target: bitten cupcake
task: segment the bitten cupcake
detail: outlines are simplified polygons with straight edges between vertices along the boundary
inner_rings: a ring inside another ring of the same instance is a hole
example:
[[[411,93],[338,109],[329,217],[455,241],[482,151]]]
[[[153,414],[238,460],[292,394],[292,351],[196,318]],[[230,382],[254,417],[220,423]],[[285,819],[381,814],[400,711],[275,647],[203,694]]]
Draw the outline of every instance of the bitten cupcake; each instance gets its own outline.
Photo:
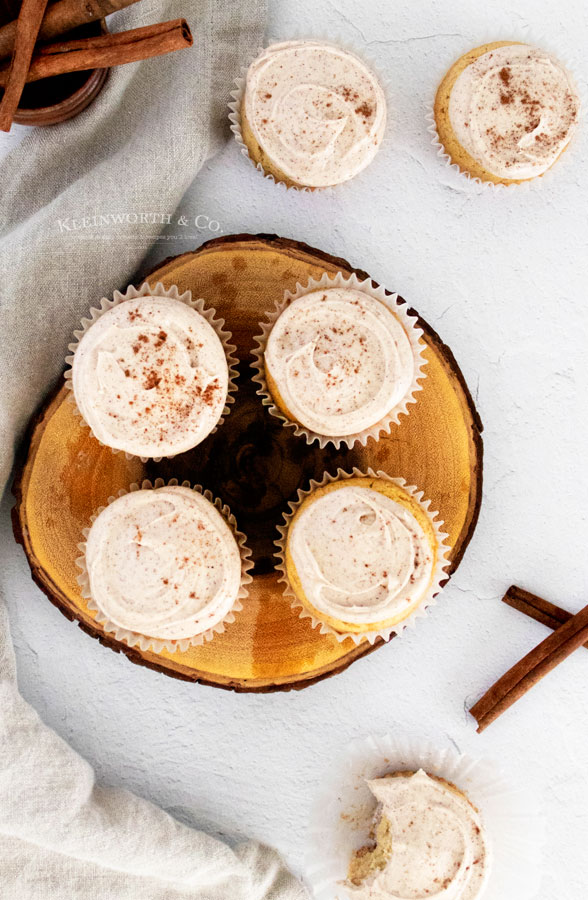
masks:
[[[389,430],[415,399],[412,395],[420,389],[425,362],[420,330],[395,296],[387,296],[382,288],[375,289],[370,282],[338,275],[332,280],[325,276],[318,282],[312,281],[294,295],[287,294],[285,300],[262,326],[264,333],[258,340],[256,381],[261,385],[260,393],[271,412],[293,426],[310,441],[352,444]]]
[[[448,900],[477,900],[484,892],[490,871],[490,858],[486,833],[480,814],[465,794],[450,782],[420,770],[416,772],[400,772],[368,781],[368,786],[379,805],[372,835],[373,841],[355,852],[349,867],[347,885],[349,895],[360,900],[396,900],[401,897],[422,898],[442,897]]]
[[[568,145],[577,126],[580,104],[578,93],[571,76],[562,64],[548,52],[524,43],[502,41],[483,45],[462,56],[448,71],[437,92],[434,107],[434,115],[438,137],[445,152],[461,171],[482,181],[503,184],[519,183],[544,175],[554,164]]]
[[[244,143],[252,160],[267,174],[291,187],[323,188],[347,181],[363,170],[374,158],[382,142],[386,123],[386,102],[383,90],[377,78],[359,57],[330,43],[309,40],[277,43],[264,50],[250,66],[232,118],[236,137]]]
[[[435,519],[414,489],[407,488],[401,479],[391,479],[382,473],[354,474],[350,476],[341,472],[335,481],[328,476],[323,483],[302,496],[287,519],[278,545],[281,571],[294,605],[298,605],[318,623],[338,635],[375,636],[386,631],[399,630],[408,618],[438,591],[446,550]]]
[[[231,375],[225,350],[231,350],[224,340],[230,336],[221,331],[210,312],[196,309],[197,301],[178,297],[153,295],[142,290],[141,294],[127,299],[118,294],[119,301],[103,301],[102,311],[92,310],[93,321],[84,321],[85,330],[77,333],[78,343],[70,346],[73,354],[69,376],[77,408],[94,435],[104,445],[145,459],[176,455],[197,446],[214,430],[226,410]]]
[[[172,484],[131,491],[114,500],[97,514],[87,534],[83,557],[78,561],[83,571],[80,580],[84,592],[98,611],[98,621],[104,623],[107,631],[123,630],[117,637],[135,644],[137,638],[167,642],[190,641],[204,635],[208,637],[236,610],[241,609],[240,597],[247,579],[247,552],[227,510],[190,487]]]

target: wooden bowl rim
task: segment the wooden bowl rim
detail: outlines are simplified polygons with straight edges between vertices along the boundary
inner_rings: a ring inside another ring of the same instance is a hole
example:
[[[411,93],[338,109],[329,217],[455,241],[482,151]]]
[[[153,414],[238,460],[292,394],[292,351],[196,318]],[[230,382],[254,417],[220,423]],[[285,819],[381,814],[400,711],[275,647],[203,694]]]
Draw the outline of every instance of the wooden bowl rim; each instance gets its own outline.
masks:
[[[24,125],[42,127],[67,121],[80,113],[94,100],[104,85],[109,73],[110,68],[95,68],[86,71],[88,76],[82,85],[61,101],[46,106],[33,108],[18,106],[14,118],[14,123]],[[108,34],[108,28],[105,18],[96,21],[100,24],[101,33]]]
[[[280,684],[262,684],[242,683],[237,680],[216,681],[194,669],[194,676],[173,669],[145,657],[139,652],[102,631],[87,625],[40,578],[29,558],[20,513],[24,498],[24,486],[36,431],[51,403],[64,387],[60,377],[42,401],[30,420],[18,449],[12,491],[15,501],[11,514],[14,538],[24,549],[31,572],[32,580],[69,621],[76,622],[81,630],[117,653],[122,653],[132,662],[179,680],[232,691],[236,693],[276,693],[303,689],[342,672],[358,659],[363,658],[388,642],[380,638],[373,644],[356,644],[337,665],[329,664],[328,670],[299,680]],[[441,339],[437,333],[413,308],[409,307],[409,312],[417,316],[419,325],[436,348],[447,360],[463,392],[472,421],[472,440],[475,448],[476,462],[470,493],[469,521],[442,585],[447,583],[460,564],[477,525],[482,501],[483,471],[483,425],[462,372],[451,350]],[[223,243],[239,244],[260,243],[284,250],[293,249],[307,253],[315,260],[320,260],[354,274],[361,280],[369,278],[376,288],[379,284],[365,271],[352,266],[344,259],[314,248],[304,242],[271,234],[240,233],[213,238],[194,250],[166,258],[135,282],[137,287],[171,262],[214,250]],[[406,302],[399,294],[399,300]]]

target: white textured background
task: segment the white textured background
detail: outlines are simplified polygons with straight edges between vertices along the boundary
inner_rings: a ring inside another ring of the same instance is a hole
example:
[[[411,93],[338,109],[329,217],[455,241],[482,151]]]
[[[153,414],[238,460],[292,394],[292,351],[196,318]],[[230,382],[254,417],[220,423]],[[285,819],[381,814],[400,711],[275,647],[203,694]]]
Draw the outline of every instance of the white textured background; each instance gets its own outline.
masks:
[[[193,218],[200,213],[218,221],[223,232],[274,232],[302,240],[347,259],[408,299],[451,346],[475,396],[485,425],[485,498],[478,530],[463,563],[440,603],[418,629],[331,679],[299,693],[243,697],[179,682],[137,667],[91,640],[59,613],[31,583],[22,550],[13,544],[5,501],[0,536],[11,587],[10,607],[22,692],[54,728],[96,767],[101,782],[126,786],[189,822],[231,837],[252,836],[276,844],[297,871],[302,872],[306,825],[313,796],[325,773],[351,737],[388,731],[416,732],[501,761],[510,772],[542,795],[548,820],[548,846],[541,900],[584,900],[588,889],[588,651],[580,650],[480,737],[463,708],[546,634],[546,630],[498,601],[512,581],[574,610],[588,602],[588,481],[586,474],[588,435],[588,221],[588,125],[542,190],[474,191],[443,167],[430,146],[423,113],[445,68],[464,52],[488,38],[532,36],[571,60],[580,83],[587,79],[588,12],[583,0],[525,0],[478,3],[462,0],[420,2],[280,0],[271,4],[269,40],[307,34],[339,38],[372,55],[391,83],[390,138],[374,165],[355,181],[329,195],[286,194],[262,179],[231,143],[201,174],[180,210]],[[159,258],[188,249],[215,235],[204,229],[158,248]],[[19,136],[1,138],[0,153]]]

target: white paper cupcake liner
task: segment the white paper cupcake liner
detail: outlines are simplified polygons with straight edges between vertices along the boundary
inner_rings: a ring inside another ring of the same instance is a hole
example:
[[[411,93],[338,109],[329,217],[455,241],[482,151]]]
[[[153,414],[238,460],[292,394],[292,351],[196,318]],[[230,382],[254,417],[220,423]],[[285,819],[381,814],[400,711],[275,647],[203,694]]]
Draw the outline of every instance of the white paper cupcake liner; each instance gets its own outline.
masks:
[[[78,409],[73,391],[72,370],[76,348],[87,330],[105,313],[125,301],[144,296],[163,297],[183,302],[202,315],[212,327],[221,341],[226,356],[229,373],[228,389],[226,403],[221,416],[215,427],[210,433],[214,434],[224,421],[230,410],[230,405],[235,402],[236,380],[238,376],[236,350],[236,346],[230,342],[232,336],[230,332],[224,329],[225,321],[216,317],[216,309],[207,306],[202,298],[194,299],[189,289],[181,294],[175,284],[166,289],[160,281],[153,286],[146,281],[137,289],[132,285],[127,288],[125,292],[115,291],[112,298],[102,297],[99,307],[94,307],[89,310],[89,316],[81,319],[81,327],[73,332],[75,340],[68,345],[69,354],[64,361],[68,367],[64,374],[66,388],[68,389],[78,417],[102,446],[108,446],[115,455],[123,451],[127,459],[138,458],[133,454],[105,445],[94,433]],[[143,463],[152,457],[139,457]],[[164,457],[153,457],[156,462]],[[174,454],[165,458],[173,458]]]
[[[87,602],[89,610],[96,613],[95,619],[103,628],[106,633],[111,634],[119,641],[131,647],[139,647],[143,652],[151,649],[158,654],[164,650],[172,653],[179,651],[184,652],[190,647],[200,646],[209,641],[217,634],[223,633],[227,625],[235,621],[235,613],[243,609],[242,601],[248,596],[248,585],[253,581],[250,572],[254,564],[251,558],[251,550],[247,547],[245,535],[238,530],[236,520],[227,505],[199,485],[193,486],[187,481],[183,481],[180,486],[189,488],[200,493],[215,506],[230,527],[238,544],[241,560],[241,584],[237,598],[228,614],[212,628],[190,638],[175,640],[164,640],[151,637],[122,628],[111,621],[101,610],[92,598],[86,562],[86,540],[77,545],[82,555],[75,562],[81,572],[77,579],[83,597]],[[91,526],[101,512],[117,498],[139,490],[155,489],[166,486],[174,486],[179,484],[177,479],[164,480],[159,478],[152,482],[146,479],[140,484],[131,484],[128,490],[121,489],[116,496],[109,497],[106,506],[99,507],[90,518],[90,525],[83,530],[83,537],[87,539]]]
[[[265,178],[284,190],[312,193],[316,191],[321,193],[330,192],[360,177],[372,167],[381,154],[389,134],[391,105],[389,80],[375,60],[371,53],[358,49],[339,37],[301,34],[297,33],[273,42],[269,46],[286,41],[312,40],[335,46],[359,58],[372,72],[376,77],[384,93],[386,102],[386,124],[385,133],[375,157],[366,167],[346,182],[329,186],[317,188],[301,185],[287,184],[282,181],[277,181],[271,173],[266,173],[261,163],[252,159],[242,134],[241,111],[246,84],[246,77],[250,66],[267,47],[261,47],[250,58],[235,81],[235,87],[231,93],[232,100],[228,105],[230,111],[229,116],[230,128],[241,152]]]
[[[283,514],[284,525],[278,525],[279,539],[274,542],[277,549],[275,556],[277,560],[276,569],[279,573],[278,581],[284,585],[283,595],[289,600],[292,608],[298,610],[300,619],[309,618],[313,628],[319,628],[321,634],[332,634],[340,643],[348,639],[353,641],[356,645],[365,640],[373,645],[378,638],[388,641],[392,634],[399,635],[408,627],[414,627],[419,619],[424,618],[427,609],[437,603],[437,596],[448,579],[446,571],[449,565],[450,546],[446,541],[448,535],[440,529],[444,522],[438,519],[438,513],[430,509],[431,501],[423,499],[423,492],[416,487],[409,485],[402,477],[393,477],[382,471],[369,468],[364,472],[354,467],[349,473],[339,468],[336,475],[325,472],[321,481],[311,479],[308,490],[299,489],[297,499],[289,502],[290,512]],[[376,631],[357,633],[339,632],[310,612],[291,588],[286,571],[286,552],[287,536],[291,521],[303,501],[317,489],[333,482],[357,477],[382,479],[399,486],[417,502],[429,520],[434,530],[438,546],[437,562],[430,587],[426,596],[413,612],[402,621],[392,626]]]
[[[283,299],[276,302],[274,310],[266,313],[266,320],[259,324],[261,332],[255,339],[256,347],[252,350],[254,374],[252,380],[260,386],[257,393],[271,414],[282,421],[284,425],[293,429],[296,435],[305,437],[308,444],[317,441],[322,449],[330,442],[338,449],[343,445],[351,448],[357,443],[365,446],[370,437],[377,441],[382,433],[390,433],[401,417],[409,413],[409,405],[418,402],[415,394],[423,388],[422,382],[426,376],[424,368],[428,362],[424,355],[426,347],[423,337],[423,331],[418,327],[416,314],[409,315],[407,304],[399,301],[397,293],[388,294],[382,286],[374,287],[371,279],[359,280],[355,274],[349,276],[339,272],[332,276],[325,272],[319,280],[311,279],[304,285],[297,283],[295,292],[286,291]],[[277,407],[268,388],[265,373],[264,355],[269,335],[279,315],[292,301],[313,291],[330,288],[348,288],[360,291],[384,303],[401,323],[410,343],[415,364],[412,382],[405,396],[383,419],[359,433],[337,437],[320,435],[291,420]]]
[[[482,900],[532,900],[540,891],[545,827],[540,804],[534,792],[513,785],[503,771],[488,760],[472,758],[446,746],[447,737],[442,737],[438,744],[421,737],[383,735],[353,741],[334,764],[315,802],[311,815],[305,864],[306,879],[312,888],[314,900],[353,900],[355,894],[343,884],[353,852],[367,843],[377,804],[365,781],[399,771],[416,771],[421,768],[427,773],[447,780],[463,792],[478,810],[487,833],[490,856],[489,874]]]
[[[448,70],[461,56],[475,48],[499,41],[508,41],[528,44],[544,50],[555,56],[571,75],[580,98],[580,113],[576,128],[566,148],[555,162],[543,175],[518,183],[506,184],[484,181],[461,169],[446,151],[440,139],[435,118],[433,103],[427,104],[425,118],[428,132],[431,136],[431,143],[443,164],[456,178],[457,185],[477,193],[493,190],[503,191],[520,190],[541,190],[557,173],[559,166],[569,159],[574,150],[586,111],[586,96],[581,84],[574,77],[574,72],[580,70],[573,60],[564,57],[542,36],[528,32],[522,33],[512,29],[503,28],[479,38],[461,53],[440,72],[435,87],[435,93]]]

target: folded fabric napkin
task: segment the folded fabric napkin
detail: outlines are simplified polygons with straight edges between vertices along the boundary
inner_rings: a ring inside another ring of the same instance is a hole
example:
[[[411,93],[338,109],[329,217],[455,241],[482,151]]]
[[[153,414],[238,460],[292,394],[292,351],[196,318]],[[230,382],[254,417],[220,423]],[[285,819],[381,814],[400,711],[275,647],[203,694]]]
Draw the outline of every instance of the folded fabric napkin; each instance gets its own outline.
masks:
[[[0,496],[7,483],[16,446],[29,417],[61,370],[71,332],[82,316],[100,297],[128,284],[139,269],[149,240],[155,240],[165,216],[173,212],[204,162],[218,147],[226,132],[226,105],[235,74],[262,42],[266,11],[264,0],[197,0],[147,0],[115,16],[115,30],[186,16],[196,39],[193,49],[114,70],[98,99],[79,118],[52,128],[35,130],[0,166]],[[94,898],[117,900],[302,900],[308,895],[271,850],[251,843],[234,851],[217,840],[183,826],[161,810],[123,790],[103,789],[96,785],[91,767],[43,723],[18,694],[12,648],[0,581],[0,896],[17,900],[72,900]],[[113,241],[112,234],[96,231],[90,240],[79,237],[72,221],[104,214],[123,216],[125,230]],[[133,213],[151,214],[135,222]]]

